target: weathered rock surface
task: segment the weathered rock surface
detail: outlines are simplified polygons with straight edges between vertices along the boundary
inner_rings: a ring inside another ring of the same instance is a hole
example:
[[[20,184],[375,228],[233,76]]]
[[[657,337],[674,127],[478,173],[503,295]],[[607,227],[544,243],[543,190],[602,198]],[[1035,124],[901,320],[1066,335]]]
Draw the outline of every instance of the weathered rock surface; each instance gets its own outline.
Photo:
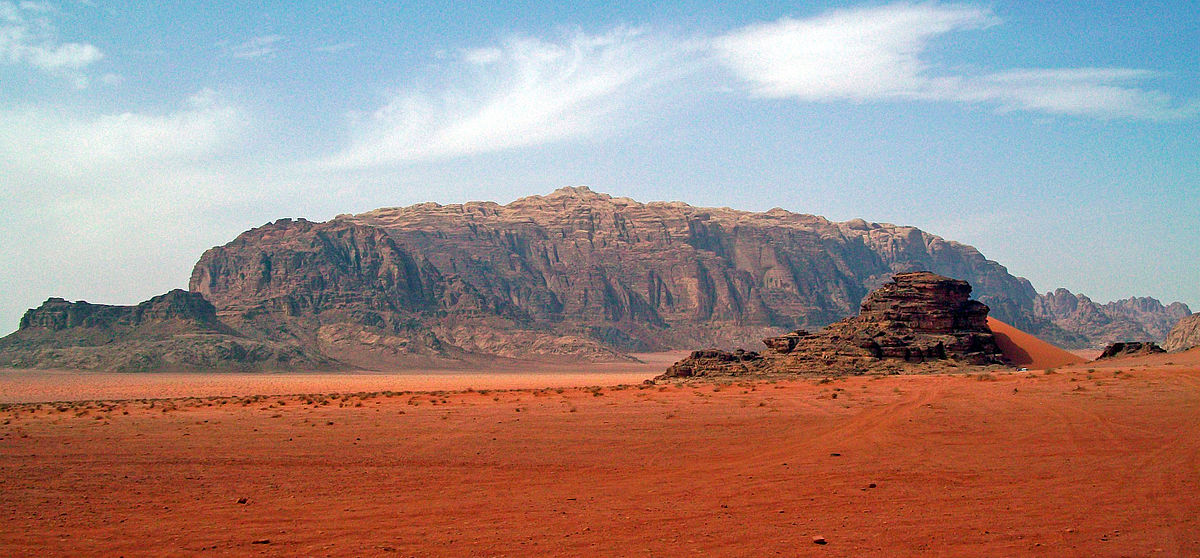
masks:
[[[1038,296],[1034,303],[1034,317],[1049,322],[1065,333],[1054,333],[1044,336],[1067,348],[1102,348],[1112,343],[1132,339],[1164,340],[1174,324],[1192,313],[1187,305],[1177,302],[1165,306],[1156,299],[1148,297],[1134,297],[1104,304],[1095,303],[1085,295],[1076,295],[1065,289],[1059,289]]]
[[[443,206],[430,203],[340,217],[326,223],[283,220],[244,233],[228,245],[208,250],[196,266],[189,286],[213,302],[221,319],[243,332],[320,347],[323,352],[351,362],[368,362],[375,358],[459,358],[472,354],[541,359],[545,355],[594,360],[617,360],[625,352],[745,344],[782,330],[820,327],[853,313],[866,293],[896,272],[926,269],[967,279],[980,286],[979,298],[1018,324],[1030,320],[1036,291],[972,248],[908,227],[852,221],[843,224],[777,209],[762,213],[694,207],[681,203],[641,202],[568,187],[546,196],[525,197],[507,205],[479,202]]]
[[[840,374],[883,370],[892,371],[913,370],[912,364],[961,365],[983,366],[1003,363],[1003,357],[987,324],[988,306],[969,298],[972,287],[967,283],[927,272],[896,273],[891,282],[870,293],[864,300],[858,316],[841,320],[815,333],[800,330],[762,340],[770,351],[760,357],[745,360],[742,355],[718,351],[698,351],[671,367],[663,378],[755,373],[807,373]]]
[[[1131,356],[1136,356],[1165,353],[1166,351],[1155,343],[1151,342],[1117,342],[1107,346],[1097,358],[1096,360],[1108,359]]]
[[[1193,314],[1179,320],[1170,331],[1162,347],[1168,351],[1183,351],[1200,345],[1200,314]]]
[[[125,371],[190,370],[249,370],[298,367],[319,368],[332,365],[326,359],[312,356],[298,345],[268,342],[245,338],[218,320],[214,306],[197,293],[175,290],[133,306],[102,305],[52,298],[23,316],[19,330],[0,340],[0,366],[22,368],[50,368]]]

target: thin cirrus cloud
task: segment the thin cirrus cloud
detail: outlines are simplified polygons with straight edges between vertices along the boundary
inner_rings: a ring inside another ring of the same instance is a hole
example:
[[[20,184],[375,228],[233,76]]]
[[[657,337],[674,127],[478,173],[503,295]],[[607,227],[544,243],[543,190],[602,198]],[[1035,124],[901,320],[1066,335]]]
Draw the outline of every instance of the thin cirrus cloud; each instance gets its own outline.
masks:
[[[1119,68],[1014,69],[980,74],[956,74],[937,67],[925,58],[933,38],[952,32],[981,29],[1001,23],[989,9],[969,5],[925,3],[899,3],[875,7],[837,10],[807,19],[785,18],[777,21],[745,27],[714,39],[713,44],[719,60],[750,85],[751,92],[757,96],[819,102],[846,100],[858,102],[916,100],[991,104],[1001,109],[1104,118],[1164,120],[1196,116],[1197,103],[1180,103],[1165,93],[1141,88],[1137,84],[1158,76],[1153,71]]]
[[[273,54],[279,51],[279,44],[284,38],[280,35],[273,34],[254,37],[242,43],[228,47],[227,51],[230,56],[241,59],[252,59],[265,57]]]
[[[688,67],[694,64],[699,44],[655,35],[641,29],[622,28],[601,34],[572,33],[555,42],[520,36],[508,38],[500,46],[462,51],[452,62],[456,82],[436,93],[409,91],[394,96],[356,127],[354,141],[347,149],[320,163],[328,169],[362,168],[465,156],[604,134],[631,122],[635,113],[661,101],[662,85],[688,73]]]
[[[101,50],[92,44],[76,42],[58,42],[57,31],[47,15],[53,10],[45,4],[33,2],[0,2],[0,63],[15,65],[25,65],[47,73],[71,78],[78,87],[87,86],[87,78],[79,71],[101,60],[104,56]]]

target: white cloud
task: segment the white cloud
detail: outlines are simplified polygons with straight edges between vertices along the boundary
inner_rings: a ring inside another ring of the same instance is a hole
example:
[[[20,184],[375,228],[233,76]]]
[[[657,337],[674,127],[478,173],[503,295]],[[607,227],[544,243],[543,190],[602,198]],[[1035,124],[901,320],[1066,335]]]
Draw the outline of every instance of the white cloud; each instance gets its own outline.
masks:
[[[919,100],[997,104],[1002,110],[1018,110],[1112,118],[1162,119],[1195,116],[1197,106],[1180,106],[1167,94],[1137,87],[1136,83],[1156,76],[1148,71],[1120,68],[1020,69],[974,75],[954,74],[937,67],[924,57],[934,38],[951,32],[984,28],[1000,23],[991,10],[968,5],[928,3],[898,3],[874,7],[838,10],[807,19],[790,19],[745,27],[715,39],[712,44],[721,61],[750,84],[753,94],[773,98],[795,98],[807,101],[856,101]]]
[[[278,43],[284,39],[279,35],[265,35],[252,38],[240,44],[230,47],[228,51],[230,56],[243,59],[250,59],[264,57],[278,52]]]
[[[462,156],[593,136],[630,123],[633,113],[653,101],[647,93],[662,93],[661,86],[687,72],[686,68],[696,63],[696,44],[652,35],[639,29],[620,29],[595,36],[578,32],[554,42],[524,37],[512,37],[497,47],[464,51],[454,63],[454,84],[432,95],[413,91],[397,95],[358,127],[353,145],[324,163],[324,167],[357,168]]]
[[[481,48],[464,51],[462,58],[467,62],[480,65],[485,65],[497,62],[503,57],[504,53],[501,49],[492,47],[493,48]]]
[[[218,101],[213,91],[205,90],[189,98],[184,108],[165,114],[150,114],[130,112],[86,117],[72,117],[48,109],[0,110],[0,169],[10,176],[30,176],[29,184],[36,184],[36,178],[93,176],[117,169],[158,165],[164,162],[193,160],[218,153],[238,140],[247,122],[241,110]]]
[[[0,2],[0,63],[15,65],[26,65],[50,73],[67,77],[77,84],[86,84],[86,78],[78,71],[103,59],[104,55],[99,48],[91,44],[75,42],[58,43],[56,29],[47,16],[54,10],[44,3],[23,2],[19,5],[8,2]]]
[[[931,81],[932,98],[941,98],[971,102],[991,102],[1006,110],[1021,110],[1105,118],[1123,118],[1161,120],[1193,117],[1200,114],[1200,103],[1179,103],[1169,95],[1158,91],[1140,89],[1130,84],[1157,77],[1156,73],[1144,70],[1113,68],[1070,68],[1054,69],[1009,70],[975,77],[943,78]]]
[[[796,97],[807,100],[853,99],[858,100],[895,96],[914,96],[922,90],[927,80],[923,76],[928,67],[919,57],[931,37],[958,29],[983,27],[994,22],[987,10],[962,6],[896,4],[888,6],[831,12],[814,18],[801,20],[786,18],[776,22],[750,26],[716,39],[714,43],[723,61],[753,84],[755,93],[769,97]]]

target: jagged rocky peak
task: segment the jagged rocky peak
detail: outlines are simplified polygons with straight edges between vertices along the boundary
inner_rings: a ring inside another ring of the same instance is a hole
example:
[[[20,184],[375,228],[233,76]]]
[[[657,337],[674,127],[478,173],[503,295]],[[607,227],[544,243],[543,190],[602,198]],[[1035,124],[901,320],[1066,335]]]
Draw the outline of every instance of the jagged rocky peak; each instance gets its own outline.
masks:
[[[1057,340],[1063,345],[1074,348],[1092,347],[1101,348],[1112,343],[1133,339],[1164,340],[1175,323],[1192,313],[1186,304],[1175,302],[1165,305],[1153,297],[1134,297],[1101,304],[1082,294],[1076,294],[1066,289],[1060,288],[1036,297],[1033,307],[1035,318],[1048,322],[1061,331],[1070,332],[1074,338],[1061,338]]]

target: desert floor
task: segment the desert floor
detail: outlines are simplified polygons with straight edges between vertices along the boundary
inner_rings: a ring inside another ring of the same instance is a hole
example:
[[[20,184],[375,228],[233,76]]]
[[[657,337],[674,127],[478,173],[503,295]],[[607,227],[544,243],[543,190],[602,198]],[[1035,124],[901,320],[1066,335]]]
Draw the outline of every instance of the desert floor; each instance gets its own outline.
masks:
[[[499,389],[481,384],[468,391],[222,397],[5,405],[0,415],[0,555],[455,556],[485,555],[982,556],[1200,556],[1200,351],[1190,353],[1083,365],[1055,370],[981,375],[900,376],[672,385]]]

